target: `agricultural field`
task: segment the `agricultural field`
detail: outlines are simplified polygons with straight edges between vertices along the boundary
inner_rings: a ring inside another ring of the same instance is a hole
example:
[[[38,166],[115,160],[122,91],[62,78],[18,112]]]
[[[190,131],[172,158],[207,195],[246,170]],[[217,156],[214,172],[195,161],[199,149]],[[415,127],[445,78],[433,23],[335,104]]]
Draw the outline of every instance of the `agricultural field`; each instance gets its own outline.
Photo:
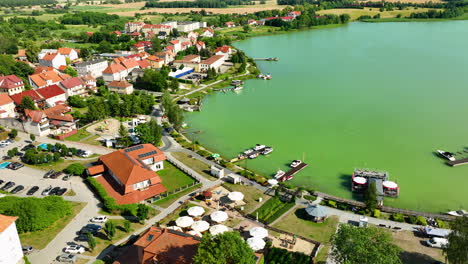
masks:
[[[286,203],[280,200],[280,198],[275,196],[271,198],[262,205],[262,206],[252,213],[252,216],[257,217],[258,215],[258,219],[263,222],[267,223],[271,223],[280,217],[295,205],[295,203],[294,202]]]
[[[352,20],[357,20],[361,16],[374,16],[380,14],[381,18],[394,18],[399,14],[403,17],[409,16],[411,13],[420,12],[427,12],[430,8],[418,8],[416,9],[411,7],[404,10],[384,11],[382,12],[377,8],[351,9],[335,9],[321,10],[316,13],[323,15],[326,14],[342,15],[340,14],[349,14]]]

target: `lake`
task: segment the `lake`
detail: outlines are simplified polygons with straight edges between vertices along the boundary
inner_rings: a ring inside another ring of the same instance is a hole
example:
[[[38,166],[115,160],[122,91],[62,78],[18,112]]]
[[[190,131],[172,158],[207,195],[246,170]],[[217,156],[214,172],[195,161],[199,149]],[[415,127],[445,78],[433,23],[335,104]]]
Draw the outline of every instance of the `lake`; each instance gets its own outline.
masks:
[[[230,158],[258,143],[274,146],[274,152],[267,156],[240,163],[267,176],[272,176],[279,168],[286,170],[291,160],[304,158],[309,165],[290,182],[346,198],[354,197],[350,191],[350,176],[355,168],[369,168],[389,171],[390,179],[400,184],[400,196],[395,199],[385,198],[385,204],[409,209],[439,212],[462,208],[468,209],[468,166],[450,167],[433,152],[438,149],[462,153],[468,145],[468,21],[445,21],[440,22],[386,23],[352,23],[343,27],[305,31],[288,34],[258,37],[235,43],[235,46],[255,58],[278,57],[279,62],[258,62],[261,72],[272,74],[273,80],[247,80],[241,93],[213,93],[205,98],[202,112],[186,114],[189,131],[204,131],[190,136],[210,149]],[[458,157],[468,157],[466,152]]]

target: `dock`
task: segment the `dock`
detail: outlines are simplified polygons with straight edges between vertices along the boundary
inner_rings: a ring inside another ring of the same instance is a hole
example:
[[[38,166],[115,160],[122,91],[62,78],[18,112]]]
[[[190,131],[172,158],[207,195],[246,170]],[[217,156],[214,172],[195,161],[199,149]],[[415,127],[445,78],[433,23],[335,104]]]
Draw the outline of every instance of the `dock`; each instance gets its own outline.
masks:
[[[254,58],[254,60],[259,61],[278,61],[280,60],[276,57],[271,57],[273,58]]]
[[[468,158],[464,158],[462,159],[461,159],[453,161],[448,161],[447,164],[453,167],[461,165],[468,164]]]
[[[305,163],[301,163],[296,167],[292,168],[288,171],[281,177],[278,180],[278,181],[283,182],[287,180],[291,180],[294,175],[308,166],[309,165]]]
[[[227,88],[217,89],[213,89],[213,91],[219,91],[224,92],[231,91],[235,91],[236,87],[231,87],[233,88]]]

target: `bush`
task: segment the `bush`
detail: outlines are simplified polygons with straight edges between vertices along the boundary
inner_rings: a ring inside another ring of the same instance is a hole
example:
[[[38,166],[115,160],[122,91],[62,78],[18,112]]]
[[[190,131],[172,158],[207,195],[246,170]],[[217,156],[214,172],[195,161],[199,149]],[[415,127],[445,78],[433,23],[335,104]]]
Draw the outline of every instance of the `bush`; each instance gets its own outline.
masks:
[[[289,263],[302,264],[311,263],[311,257],[302,253],[298,252],[292,252],[285,249],[272,247],[268,252],[265,257],[265,263]]]
[[[379,218],[381,215],[381,213],[379,209],[375,209],[373,213],[373,216],[377,218]]]
[[[403,222],[405,221],[404,216],[403,214],[397,213],[396,214],[392,214],[391,216],[391,220],[398,222]]]
[[[315,201],[317,197],[310,195],[304,195],[303,198],[310,201]]]
[[[291,208],[296,203],[286,203],[281,201],[280,198],[275,196],[271,198],[266,202],[259,208],[254,212],[253,211],[252,216],[256,217],[258,212],[258,219],[263,222],[267,223],[271,223],[272,222],[283,214]]]
[[[327,203],[328,206],[335,208],[337,208],[337,205],[335,201],[328,200]]]
[[[418,216],[417,219],[417,224],[420,225],[426,226],[427,224],[427,219],[426,221],[425,217],[421,216]]]
[[[417,224],[418,220],[419,219],[415,216],[409,216],[408,218],[408,222],[412,224]]]
[[[200,150],[196,152],[201,156],[206,157],[207,157],[211,155],[208,151],[204,150]]]
[[[87,168],[83,165],[79,163],[72,163],[74,164],[70,164],[67,168],[66,167],[63,171],[68,174],[71,174],[79,176],[83,175],[83,174],[86,169]]]
[[[449,228],[449,224],[443,221],[444,220],[436,219],[437,224],[439,228]]]
[[[11,216],[18,216],[19,218],[16,222],[16,226],[19,233],[30,232],[42,230],[50,226],[61,218],[72,213],[72,206],[70,202],[65,201],[62,197],[54,196],[50,196],[43,198],[38,198],[32,197],[24,198],[9,196],[0,199],[0,214]]]

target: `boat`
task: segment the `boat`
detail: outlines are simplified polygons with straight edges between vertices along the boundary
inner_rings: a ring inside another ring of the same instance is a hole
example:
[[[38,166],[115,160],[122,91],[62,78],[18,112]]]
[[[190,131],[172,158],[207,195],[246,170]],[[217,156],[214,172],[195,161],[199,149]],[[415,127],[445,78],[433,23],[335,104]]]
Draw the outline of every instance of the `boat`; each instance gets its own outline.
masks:
[[[441,150],[437,150],[438,153],[443,157],[449,160],[450,161],[454,161],[456,160],[453,154],[453,153]]]
[[[247,155],[253,152],[255,150],[251,149],[249,149],[243,152],[243,153]]]
[[[264,155],[266,155],[272,152],[273,150],[273,148],[271,147],[265,147],[262,153]]]
[[[259,156],[259,153],[257,152],[255,152],[251,154],[248,156],[250,159],[253,159]]]
[[[263,79],[266,80],[271,80],[272,76],[269,74],[266,75],[265,74]]]
[[[259,151],[265,148],[265,145],[263,145],[257,144],[254,148],[254,150]]]
[[[294,168],[298,166],[302,163],[300,160],[294,160],[290,165],[290,167]]]
[[[280,169],[278,169],[278,170],[274,177],[276,179],[278,179],[285,175],[285,172]]]
[[[239,90],[243,89],[243,86],[235,86],[233,90],[235,91],[239,91]]]
[[[451,211],[446,214],[459,217],[464,216],[468,216],[468,211],[462,210],[458,210],[456,211]]]

